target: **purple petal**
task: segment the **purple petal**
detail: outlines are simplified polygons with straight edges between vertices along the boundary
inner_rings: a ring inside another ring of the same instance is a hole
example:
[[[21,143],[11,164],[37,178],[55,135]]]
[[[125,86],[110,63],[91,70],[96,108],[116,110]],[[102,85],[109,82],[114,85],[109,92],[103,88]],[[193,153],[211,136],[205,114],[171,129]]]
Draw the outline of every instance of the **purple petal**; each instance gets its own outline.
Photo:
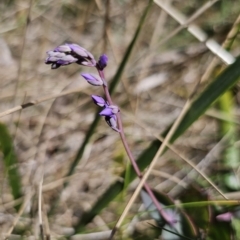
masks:
[[[89,62],[85,61],[78,61],[80,62],[76,62],[79,63],[81,65],[90,67],[94,67],[95,65]]]
[[[108,107],[104,108],[99,114],[101,116],[106,116],[107,117],[108,116],[109,117],[113,115],[112,109]]]
[[[73,57],[74,56],[68,55],[66,55],[59,60],[61,60],[72,63],[78,61],[78,59]]]
[[[119,112],[119,108],[118,107],[114,105],[111,105],[108,107],[112,109],[112,113],[115,114]]]
[[[81,76],[85,78],[85,80],[89,81],[90,80],[95,80],[96,78],[97,77],[92,74],[86,73],[82,73]]]
[[[54,54],[51,54],[55,57],[62,58],[67,55],[64,53],[58,52],[54,52]]]
[[[49,56],[55,56],[55,54],[58,53],[51,50],[46,52]]]
[[[96,62],[93,55],[89,52],[87,52],[88,54],[88,58],[95,62]]]
[[[54,50],[54,51],[59,52],[65,53],[66,52],[71,52],[71,48],[67,45],[63,45],[56,47]]]
[[[88,83],[95,86],[99,86],[103,85],[103,81],[101,80],[99,76],[87,73],[84,73],[80,75],[83,77],[87,82],[88,80]]]
[[[70,55],[65,55],[64,57],[60,58],[59,57],[57,63],[61,65],[68,65],[72,63],[77,61],[79,59],[77,59]]]
[[[223,222],[230,222],[233,216],[234,215],[230,212],[226,212],[226,213],[221,214],[217,216],[216,217],[217,220]]]
[[[107,55],[104,54],[100,56],[98,63],[98,67],[101,71],[102,70],[107,66],[108,59]]]
[[[60,59],[59,58],[52,56],[47,58],[47,62],[56,62]]]
[[[73,53],[74,53],[81,58],[86,58],[90,60],[95,63],[96,62],[93,55],[88,51],[84,48],[76,44],[67,44],[71,49]],[[95,67],[95,64],[94,65]]]
[[[87,50],[86,50],[78,45],[76,44],[67,44],[71,49],[74,53],[84,58],[88,57]]]
[[[97,95],[92,95],[92,98],[95,104],[101,107],[104,107],[106,104],[105,100],[101,97]]]
[[[60,59],[60,60],[57,61],[57,64],[62,65],[69,65],[71,62]]]
[[[107,116],[106,115],[105,120],[110,127],[117,132],[121,132],[120,131],[117,127],[117,119],[115,115],[110,116],[112,117]]]

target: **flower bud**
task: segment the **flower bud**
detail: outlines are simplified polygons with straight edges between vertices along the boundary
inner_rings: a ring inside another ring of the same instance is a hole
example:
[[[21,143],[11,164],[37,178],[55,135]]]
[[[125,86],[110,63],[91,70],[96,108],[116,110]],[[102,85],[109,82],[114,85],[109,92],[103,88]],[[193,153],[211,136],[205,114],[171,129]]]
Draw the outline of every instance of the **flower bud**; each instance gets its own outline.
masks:
[[[101,116],[109,116],[114,115],[119,112],[119,108],[117,106],[113,105],[106,106],[105,104],[106,107],[99,113]]]
[[[78,61],[78,59],[73,57],[74,56],[68,55],[63,56],[65,57],[59,58],[61,59],[57,61],[57,63],[63,65],[67,65]]]
[[[99,76],[92,74],[86,73],[81,74],[81,76],[90,84],[95,86],[99,86],[103,85],[103,81],[102,80]]]
[[[113,113],[111,108],[107,107],[106,107],[98,114],[101,116],[109,116],[109,117],[115,114]]]
[[[62,53],[71,52],[71,48],[67,45],[63,45],[56,47],[54,50],[54,52],[61,52]]]
[[[227,213],[220,214],[216,216],[216,219],[221,222],[230,222],[233,216],[234,215],[230,212],[225,212]]]
[[[98,61],[97,66],[99,70],[103,70],[107,65],[108,59],[107,55],[103,54],[104,55],[101,55]]]
[[[97,95],[92,95],[92,98],[95,104],[101,107],[104,107],[106,105],[106,101],[101,97]]]
[[[108,107],[112,109],[112,113],[115,114],[119,112],[119,110],[118,106],[112,105],[108,105],[110,106]]]

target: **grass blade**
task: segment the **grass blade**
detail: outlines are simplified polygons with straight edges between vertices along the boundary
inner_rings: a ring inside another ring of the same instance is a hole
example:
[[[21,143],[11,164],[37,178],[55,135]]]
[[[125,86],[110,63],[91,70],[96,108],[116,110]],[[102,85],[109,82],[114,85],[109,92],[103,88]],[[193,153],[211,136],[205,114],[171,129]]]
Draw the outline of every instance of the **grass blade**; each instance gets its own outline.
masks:
[[[240,67],[239,69],[240,61],[240,57],[238,57],[234,64],[231,65],[216,78],[202,93],[192,104],[190,108],[182,120],[171,140],[171,142],[173,142],[186,131],[186,129],[204,113],[213,103],[229,89],[235,85],[239,79],[240,77]]]
[[[4,124],[0,123],[0,148],[4,156],[3,159],[5,170],[7,174],[9,184],[11,188],[12,194],[14,198],[15,199],[19,198],[22,196],[21,187],[21,180],[20,175],[18,171],[18,163],[16,155],[14,151],[14,148],[12,139],[9,133],[7,128]],[[20,208],[17,204],[16,209]]]

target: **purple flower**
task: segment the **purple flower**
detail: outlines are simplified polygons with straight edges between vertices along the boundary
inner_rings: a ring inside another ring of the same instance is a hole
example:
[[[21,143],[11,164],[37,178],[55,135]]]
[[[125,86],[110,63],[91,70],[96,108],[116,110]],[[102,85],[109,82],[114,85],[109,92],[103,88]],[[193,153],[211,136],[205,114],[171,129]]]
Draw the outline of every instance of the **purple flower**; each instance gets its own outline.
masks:
[[[71,52],[71,48],[66,44],[64,45],[59,46],[54,49],[54,52],[60,52],[64,53]]]
[[[52,51],[47,51],[48,56],[45,62],[47,64],[52,64],[52,69],[55,69],[60,67],[61,66],[68,65],[72,63],[75,63],[86,66],[94,67],[96,66],[96,62],[92,54],[85,49],[76,44],[66,44],[57,47]]]
[[[233,217],[233,213],[229,212],[225,212],[227,213],[220,214],[216,216],[216,218],[218,221],[225,222],[230,222],[231,221]]]
[[[104,55],[101,55],[98,61],[97,66],[99,70],[103,70],[107,65],[108,59],[107,55],[103,54]]]
[[[99,114],[101,116],[106,116],[107,117],[108,116],[109,117],[113,115],[114,115],[111,108],[107,107],[103,109]]]
[[[67,46],[69,46],[72,51],[72,54],[76,56],[75,57],[88,59],[89,60],[95,62],[95,60],[92,54],[89,52],[84,48],[76,44],[67,44]]]
[[[105,119],[108,125],[114,130],[118,132],[120,132],[120,131],[117,127],[117,117],[116,115],[118,111],[119,113],[119,108],[117,106],[113,105],[105,105],[105,107],[99,114],[99,115],[104,116],[105,116]]]
[[[106,101],[101,97],[97,95],[92,95],[92,98],[95,104],[101,107],[103,107],[107,105]]]
[[[119,112],[119,108],[118,107],[114,105],[110,105],[101,97],[97,95],[92,95],[92,98],[95,104],[101,107],[105,107],[104,108],[99,114],[100,116],[104,116],[107,123],[112,129],[118,132],[120,132],[120,131],[117,127],[117,118],[116,114]]]
[[[113,105],[109,105],[105,107],[99,114],[102,116],[109,116],[109,117],[116,114],[118,111],[119,113],[119,108],[117,106]]]
[[[121,132],[120,131],[117,127],[117,119],[116,115],[110,115],[112,116],[107,116],[106,115],[105,120],[110,127],[117,132]]]
[[[50,51],[46,53],[48,53],[48,57],[45,62],[47,64],[52,64],[52,69],[54,69],[58,68],[63,65],[68,65],[70,64],[78,61],[78,59],[73,57],[72,55],[67,55],[63,53],[51,51]]]
[[[90,84],[95,86],[99,86],[103,85],[103,81],[102,80],[99,76],[92,74],[86,73],[81,74],[81,76]]]

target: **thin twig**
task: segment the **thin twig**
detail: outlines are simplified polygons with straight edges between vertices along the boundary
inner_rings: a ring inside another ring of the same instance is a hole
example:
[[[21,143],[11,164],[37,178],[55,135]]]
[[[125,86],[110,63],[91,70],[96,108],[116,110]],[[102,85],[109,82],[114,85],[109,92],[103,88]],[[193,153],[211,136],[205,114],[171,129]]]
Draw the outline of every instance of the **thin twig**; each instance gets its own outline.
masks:
[[[110,27],[110,17],[109,19],[110,11],[110,0],[107,0],[106,4],[105,2],[106,7],[105,18],[104,30],[103,37],[103,53],[106,53],[107,49],[108,38],[107,34]]]
[[[4,240],[7,240],[11,234],[18,221],[20,217],[23,213],[32,196],[32,192],[30,191],[26,196],[23,203],[20,208],[17,215],[14,219],[14,221],[12,225],[5,235],[4,236]]]
[[[39,182],[39,186],[38,199],[38,206],[39,222],[40,236],[42,240],[44,240],[44,231],[43,227],[42,212],[42,193],[43,177],[43,171],[42,174],[41,178]]]
[[[46,208],[43,206],[44,220],[45,224],[46,240],[50,240],[51,238],[51,234],[50,230],[48,217],[47,214]]]
[[[214,156],[216,155],[216,151],[222,146],[226,143],[230,136],[231,132],[228,132],[208,153],[196,166],[196,169],[190,171],[187,176],[182,179],[181,181],[188,181],[189,183],[189,177],[190,175],[192,179],[193,178],[195,177],[195,173],[194,170],[198,169],[199,172],[202,172],[206,170],[209,166],[212,161],[211,160],[211,156],[214,155]],[[173,195],[177,195],[179,193],[179,189],[176,188],[178,187],[174,187],[169,193]],[[227,199],[230,198],[226,195],[228,194],[224,194],[225,197],[223,198]],[[221,196],[223,196],[222,193]]]
[[[2,117],[18,111],[22,109],[24,109],[32,106],[37,105],[43,102],[59,97],[67,95],[73,93],[79,92],[83,89],[81,88],[76,88],[78,89],[73,89],[61,92],[62,93],[55,94],[45,97],[30,101],[26,103],[12,108],[0,113],[0,118]]]
[[[21,51],[19,63],[18,68],[17,78],[16,80],[14,92],[13,104],[15,105],[15,104],[17,93],[19,83],[22,69],[22,63],[24,51],[26,43],[27,33],[28,29],[30,25],[31,20],[30,16],[33,3],[33,0],[29,0],[29,6],[27,16],[25,29],[24,30],[23,39]]]

